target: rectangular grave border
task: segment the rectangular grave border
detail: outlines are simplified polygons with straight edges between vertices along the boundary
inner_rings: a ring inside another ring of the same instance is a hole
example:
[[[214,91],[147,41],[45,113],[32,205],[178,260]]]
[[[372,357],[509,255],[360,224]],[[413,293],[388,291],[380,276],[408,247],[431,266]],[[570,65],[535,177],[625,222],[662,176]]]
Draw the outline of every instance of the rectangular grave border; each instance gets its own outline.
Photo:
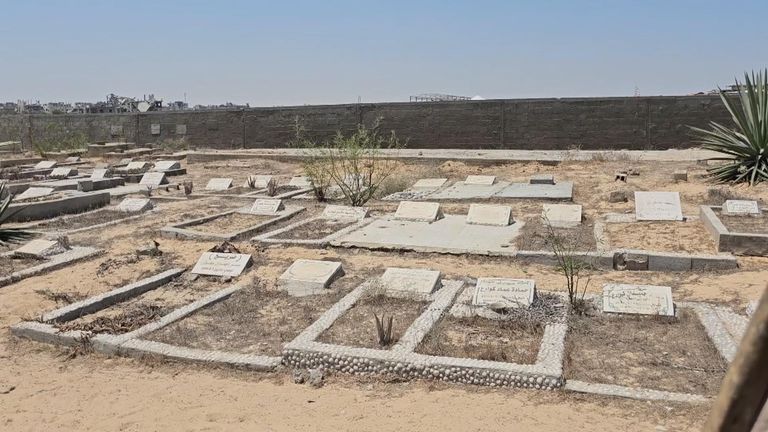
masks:
[[[134,213],[125,213],[125,217],[94,225],[68,230],[46,230],[40,226],[51,222],[66,221],[72,219],[76,219],[80,217],[111,209],[104,207],[87,211],[82,213],[62,215],[54,218],[23,225],[15,227],[40,233],[42,234],[57,233],[67,235],[103,228],[129,221],[141,218],[143,216],[159,212],[161,209],[155,208],[138,214]],[[39,228],[41,230],[35,230]]]
[[[714,210],[722,210],[722,206],[700,206],[700,218],[715,241],[718,252],[728,252],[740,255],[768,256],[768,234],[752,233],[745,233],[730,231],[721,221]],[[762,213],[768,211],[766,208],[761,208]],[[744,218],[754,217],[748,215]],[[760,217],[768,217],[766,214]]]
[[[282,360],[288,367],[319,367],[336,370],[345,373],[364,375],[385,374],[398,375],[406,379],[421,378],[439,379],[445,381],[479,385],[535,388],[540,389],[554,389],[563,386],[562,367],[567,326],[563,324],[548,325],[545,330],[536,363],[528,365],[462,358],[433,356],[415,353],[416,347],[448,311],[464,285],[464,281],[443,280],[443,287],[432,295],[432,302],[424,313],[414,321],[397,344],[390,350],[382,350],[344,346],[315,342],[316,338],[359,301],[368,290],[378,288],[377,280],[370,280],[360,285],[337,303],[285,347]]]
[[[373,218],[367,217],[351,225],[341,229],[321,239],[279,239],[274,237],[302,226],[317,220],[330,220],[321,216],[311,218],[294,223],[287,226],[252,238],[251,242],[259,242],[273,244],[292,244],[318,246],[324,246],[336,239],[351,232],[363,227],[372,222]]]
[[[106,191],[99,191],[97,192],[72,192],[72,194],[58,199],[28,203],[11,203],[9,210],[11,217],[5,221],[10,222],[32,220],[47,219],[64,214],[80,213],[86,210],[105,206],[110,203],[110,193]]]
[[[46,258],[41,264],[23,269],[6,276],[0,277],[0,287],[6,286],[15,283],[24,279],[52,271],[57,270],[79,261],[94,257],[103,253],[103,250],[91,247],[83,247],[73,246],[71,249],[59,254]],[[13,256],[14,251],[1,253],[0,256]]]
[[[241,230],[222,234],[208,233],[196,230],[192,228],[210,221],[233,214],[237,213],[254,216],[262,216],[250,214],[242,209],[231,210],[182,222],[164,227],[160,229],[161,236],[168,238],[178,238],[200,240],[230,240],[248,237],[273,225],[288,219],[305,210],[305,207],[289,207],[279,213],[272,218]]]
[[[262,199],[286,199],[298,196],[303,194],[312,192],[312,187],[307,187],[305,188],[300,188],[295,190],[282,193],[274,196],[270,196],[266,194],[267,190],[266,188],[258,189],[251,192],[246,193],[239,195],[243,197]]]

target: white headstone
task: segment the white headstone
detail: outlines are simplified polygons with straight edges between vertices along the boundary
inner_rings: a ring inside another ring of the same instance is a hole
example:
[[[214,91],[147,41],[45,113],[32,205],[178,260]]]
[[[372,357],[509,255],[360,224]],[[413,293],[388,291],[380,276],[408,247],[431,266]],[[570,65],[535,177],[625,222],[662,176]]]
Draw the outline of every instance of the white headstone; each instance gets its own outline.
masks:
[[[70,156],[72,157],[67,157],[65,160],[65,162],[69,163],[73,163],[80,162],[81,160],[80,156]]]
[[[54,255],[65,252],[66,248],[58,241],[54,240],[40,239],[34,239],[14,251],[14,254],[21,257],[45,257]]]
[[[150,131],[152,135],[159,135],[161,132],[161,125],[159,124],[151,124]]]
[[[550,226],[561,228],[568,228],[580,225],[582,221],[582,205],[570,204],[543,204],[542,218],[545,222],[549,222]]]
[[[90,178],[93,180],[103,179],[107,177],[106,176],[108,172],[108,170],[103,168],[94,168]]]
[[[635,314],[656,315],[674,316],[674,305],[672,297],[671,288],[667,286],[637,285],[623,284],[605,284],[603,290],[603,312]]]
[[[141,161],[137,161],[135,162],[130,162],[126,165],[125,170],[131,172],[141,172],[145,171],[150,168],[149,167],[150,163]]]
[[[535,281],[527,279],[493,278],[478,278],[472,301],[472,304],[476,306],[491,306],[493,309],[500,308],[529,307],[535,298]]]
[[[139,183],[140,185],[153,186],[159,186],[168,183],[168,181],[166,178],[165,173],[159,172],[146,172],[142,177]]]
[[[681,221],[683,220],[679,194],[678,192],[641,192],[637,191],[635,195],[636,219],[639,221],[652,221],[656,220]]]
[[[554,185],[555,183],[554,174],[537,174],[530,177],[529,184],[545,184]]]
[[[211,178],[207,184],[205,189],[215,191],[223,191],[227,190],[232,187],[233,182],[232,178]]]
[[[385,270],[384,274],[380,277],[380,281],[384,288],[387,292],[423,295],[427,295],[431,294],[441,287],[441,273],[437,271],[422,269],[415,269],[390,267]]]
[[[191,272],[195,274],[219,276],[228,276],[235,277],[239,276],[250,263],[252,258],[250,254],[221,253],[213,252],[204,252],[197,262]]]
[[[20,194],[16,195],[14,199],[17,200],[23,200],[27,199],[43,197],[51,194],[54,192],[54,188],[43,187],[30,187]]]
[[[248,177],[248,180],[244,186],[248,186],[248,183],[251,182],[253,183],[253,187],[257,189],[264,189],[268,187],[270,182],[273,181],[273,176],[269,175],[252,175]]]
[[[344,274],[341,262],[323,261],[302,259],[298,259],[278,278],[278,287],[287,291],[290,295],[301,296],[316,294],[327,288],[332,281]]]
[[[340,220],[348,220],[355,221],[364,219],[368,214],[368,208],[362,207],[354,207],[335,205],[327,205],[322,213],[321,217],[325,219]]]
[[[477,175],[468,175],[463,184],[470,185],[485,185],[489,186],[494,184],[496,178],[495,176]]]
[[[418,180],[413,186],[412,189],[437,189],[444,185],[448,180],[447,178],[426,178]]]
[[[724,214],[729,215],[758,215],[762,213],[757,202],[753,200],[727,200],[724,204],[722,210]]]
[[[439,219],[443,216],[439,203],[431,202],[424,202],[402,201],[399,205],[394,216],[394,219],[401,220],[425,222],[433,222]]]
[[[279,199],[256,199],[253,204],[249,210],[249,213],[257,215],[273,215],[284,209],[283,201]]]
[[[49,175],[49,177],[54,178],[63,179],[75,174],[77,172],[73,173],[73,168],[63,167],[58,167],[53,169]]]
[[[295,176],[293,177],[292,177],[288,184],[288,186],[303,188],[306,188],[311,187],[311,182],[309,178],[310,177],[302,176]]]
[[[153,206],[151,200],[146,198],[125,198],[117,207],[117,211],[128,213],[134,213],[141,212],[152,209]]]
[[[154,165],[154,171],[161,171],[176,170],[181,168],[180,162],[173,160],[165,160],[161,161],[157,161]]]
[[[48,169],[52,169],[57,166],[57,162],[55,161],[39,161],[34,167],[34,169],[39,170]]]
[[[509,226],[512,218],[511,207],[509,206],[482,204],[471,204],[467,216],[466,223],[480,225]]]

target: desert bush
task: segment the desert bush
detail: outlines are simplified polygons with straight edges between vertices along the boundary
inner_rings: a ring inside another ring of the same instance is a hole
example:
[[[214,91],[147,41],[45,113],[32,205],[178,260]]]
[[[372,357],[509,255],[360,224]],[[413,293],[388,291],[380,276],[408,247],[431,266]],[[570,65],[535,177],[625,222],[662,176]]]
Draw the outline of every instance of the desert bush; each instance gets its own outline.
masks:
[[[11,202],[13,197],[10,193],[6,193],[6,185],[4,182],[0,182],[0,197],[5,196],[0,202],[0,246],[7,246],[13,243],[19,243],[32,237],[33,233],[14,228],[6,228],[2,227],[2,223],[9,218],[11,214],[9,208]]]
[[[568,297],[571,308],[578,314],[584,313],[588,305],[584,298],[591,279],[589,272],[594,268],[594,259],[590,258],[589,251],[585,251],[584,247],[587,243],[579,234],[569,235],[564,231],[559,231],[555,229],[547,218],[543,217],[546,233],[545,242],[555,256],[557,269],[565,278]]]
[[[726,163],[708,169],[709,175],[719,182],[747,182],[752,185],[768,179],[768,69],[762,72],[749,74],[745,73],[745,80],[743,84],[736,80],[737,96],[732,96],[719,89],[721,99],[736,126],[732,129],[714,122],[710,122],[710,130],[691,127],[694,135],[703,148],[723,154],[725,156],[710,159]]]

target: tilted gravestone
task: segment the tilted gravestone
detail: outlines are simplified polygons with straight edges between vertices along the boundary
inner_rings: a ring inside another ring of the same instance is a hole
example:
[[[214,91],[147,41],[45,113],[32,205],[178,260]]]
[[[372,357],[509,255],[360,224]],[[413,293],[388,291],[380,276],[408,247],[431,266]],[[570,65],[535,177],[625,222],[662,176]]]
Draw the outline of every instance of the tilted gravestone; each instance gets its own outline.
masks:
[[[602,304],[603,312],[616,313],[673,316],[675,314],[673,301],[670,287],[664,286],[620,284],[606,284],[603,289]]]
[[[256,215],[273,215],[277,213],[285,208],[282,200],[278,199],[257,199],[249,209],[248,213]]]
[[[97,180],[107,178],[108,170],[109,169],[101,168],[94,168],[93,170],[90,178],[93,180]]]
[[[278,287],[288,292],[288,294],[295,296],[303,296],[317,294],[323,292],[335,279],[344,275],[341,262],[311,260],[303,259],[298,259],[278,278]]]
[[[723,214],[730,215],[760,215],[761,211],[757,201],[751,200],[727,200],[723,205],[722,210]]]
[[[16,195],[13,200],[21,200],[44,197],[51,194],[54,192],[54,188],[43,187],[30,187],[20,194]]]
[[[287,186],[302,188],[307,188],[312,186],[310,178],[305,176],[296,176],[292,177]]]
[[[126,213],[136,213],[141,212],[152,209],[153,206],[151,200],[146,198],[125,198],[117,207],[118,211]]]
[[[232,186],[233,181],[232,178],[211,178],[205,188],[206,190],[217,191],[224,191],[230,189]]]
[[[504,308],[529,307],[535,299],[535,281],[528,279],[492,278],[478,278],[473,297],[472,304],[476,306],[487,306],[493,309]]]
[[[466,223],[480,225],[505,226],[509,226],[512,219],[511,206],[480,204],[471,204],[467,216]]]
[[[678,192],[638,192],[635,192],[636,219],[639,221],[682,221],[683,218],[680,201],[680,197]]]
[[[148,162],[138,161],[134,162],[130,162],[125,166],[124,170],[128,172],[135,173],[145,172],[149,169],[150,165]]]
[[[464,182],[465,185],[480,185],[489,186],[495,184],[496,176],[478,175],[468,175]]]
[[[57,166],[57,162],[55,161],[40,161],[33,167],[37,170],[52,169]]]
[[[201,255],[191,272],[195,274],[230,277],[236,277],[240,275],[251,262],[252,258],[250,254],[224,253],[212,252],[206,252]]]
[[[72,157],[67,157],[65,160],[66,163],[76,163],[81,161],[81,160],[80,156],[70,156]]]
[[[42,258],[66,252],[67,248],[63,242],[55,240],[43,239],[34,239],[14,251],[14,255],[21,257],[29,257]]]
[[[399,205],[393,219],[400,220],[422,222],[433,222],[443,217],[443,215],[439,203],[431,202],[402,201]]]
[[[140,185],[151,186],[159,186],[168,183],[165,173],[159,172],[146,172],[142,177],[139,183]]]
[[[568,228],[575,227],[581,224],[582,220],[582,206],[574,204],[543,204],[542,219],[553,227],[562,228]]]
[[[432,270],[403,268],[390,267],[385,270],[384,274],[380,277],[380,281],[385,291],[392,293],[427,295],[431,294],[441,287],[441,272]]]
[[[179,161],[171,160],[163,160],[157,161],[154,165],[153,170],[158,171],[164,171],[177,170],[181,168],[181,165]]]
[[[68,176],[77,175],[77,170],[73,170],[72,168],[64,167],[58,167],[53,169],[53,171],[48,176],[55,179],[64,179],[70,177]]]
[[[364,219],[368,214],[368,209],[363,207],[354,207],[335,205],[327,205],[322,213],[321,217],[325,219],[338,220],[346,220],[355,221]]]

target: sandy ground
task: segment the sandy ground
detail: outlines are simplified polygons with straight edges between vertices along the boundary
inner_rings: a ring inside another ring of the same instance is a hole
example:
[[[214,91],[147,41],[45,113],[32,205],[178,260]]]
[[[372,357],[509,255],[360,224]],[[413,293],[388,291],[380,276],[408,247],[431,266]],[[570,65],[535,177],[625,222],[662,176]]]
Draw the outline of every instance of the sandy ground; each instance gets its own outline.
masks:
[[[424,382],[402,383],[356,380],[342,376],[331,376],[325,387],[317,390],[291,383],[288,374],[269,375],[178,364],[149,359],[137,360],[88,355],[65,361],[63,350],[11,337],[8,326],[58,306],[35,290],[90,295],[103,292],[170,266],[191,266],[200,254],[216,243],[161,239],[157,230],[168,223],[240,207],[249,201],[232,198],[206,198],[202,200],[161,203],[159,213],[127,223],[72,235],[71,243],[95,245],[108,250],[105,255],[0,289],[0,429],[17,431],[58,430],[130,431],[145,430],[480,430],[497,429],[562,431],[589,430],[648,431],[662,425],[667,430],[698,430],[706,417],[708,407],[634,401],[560,393],[548,393],[510,389],[492,390]],[[681,190],[684,214],[697,214],[699,204],[709,201],[703,166],[692,163],[645,163],[622,160],[601,162],[566,162],[556,167],[530,162],[479,167],[459,162],[401,166],[389,189],[421,177],[448,177],[457,181],[469,174],[492,174],[507,180],[524,181],[534,173],[554,172],[558,180],[576,181],[575,202],[582,204],[590,218],[606,212],[634,212],[633,202],[609,204],[606,197],[612,190]],[[340,259],[348,274],[383,271],[386,266],[433,268],[450,277],[504,276],[534,278],[540,290],[562,290],[562,279],[553,268],[498,258],[405,253],[395,254],[367,251],[274,246],[267,248],[236,242],[241,251],[254,254],[257,265],[240,279],[246,283],[257,277],[273,289],[277,278],[295,258]],[[768,279],[768,258],[739,258],[742,267],[736,272],[706,273],[603,272],[593,275],[588,290],[596,293],[607,282],[671,285],[675,298],[718,302],[741,308],[761,295]],[[301,171],[297,165],[267,161],[252,160],[215,162],[187,166],[198,190],[211,178],[232,176],[240,186],[250,174],[280,174],[282,181]],[[167,253],[162,259],[132,259],[135,249],[154,238]],[[768,200],[768,185],[730,188],[730,194]],[[613,171],[630,166],[641,171],[627,183],[613,182]],[[673,170],[689,169],[689,183],[675,183],[671,180]],[[536,214],[539,203],[512,204],[522,214]],[[393,210],[395,203],[372,202],[370,206],[376,211]],[[466,213],[467,203],[448,204],[445,209]]]

